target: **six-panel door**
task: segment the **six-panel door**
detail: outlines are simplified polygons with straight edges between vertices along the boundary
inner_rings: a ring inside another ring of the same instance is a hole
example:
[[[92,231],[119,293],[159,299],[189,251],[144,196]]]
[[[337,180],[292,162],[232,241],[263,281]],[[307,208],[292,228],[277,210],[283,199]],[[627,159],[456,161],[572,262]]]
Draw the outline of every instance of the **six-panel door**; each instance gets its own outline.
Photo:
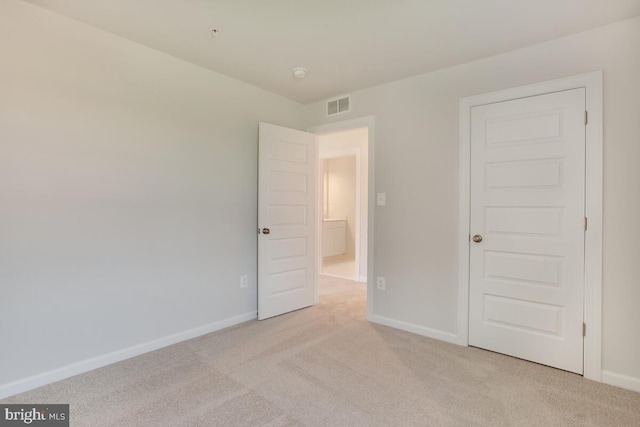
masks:
[[[265,123],[259,123],[259,152],[258,237],[258,318],[264,319],[312,305],[315,297],[316,263],[316,135]]]
[[[482,236],[481,242],[470,241],[470,305],[469,341],[472,345],[578,373],[583,373],[584,218],[585,194],[585,89],[571,90],[475,107],[471,110],[471,235]]]

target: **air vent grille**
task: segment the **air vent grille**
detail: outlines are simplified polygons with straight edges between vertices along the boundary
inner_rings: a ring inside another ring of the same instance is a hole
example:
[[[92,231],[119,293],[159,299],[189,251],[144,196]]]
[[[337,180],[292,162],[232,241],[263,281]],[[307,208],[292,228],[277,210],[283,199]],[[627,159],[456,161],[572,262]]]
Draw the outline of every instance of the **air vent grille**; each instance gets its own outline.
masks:
[[[350,111],[350,96],[344,96],[339,98],[333,99],[327,101],[327,116],[343,113]]]

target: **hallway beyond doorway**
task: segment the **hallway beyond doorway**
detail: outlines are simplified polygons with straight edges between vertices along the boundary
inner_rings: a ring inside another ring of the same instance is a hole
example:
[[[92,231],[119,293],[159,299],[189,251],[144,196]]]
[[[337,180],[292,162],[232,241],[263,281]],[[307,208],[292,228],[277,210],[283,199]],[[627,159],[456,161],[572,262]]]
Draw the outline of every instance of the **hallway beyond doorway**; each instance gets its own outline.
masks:
[[[355,269],[355,260],[353,257],[337,256],[335,257],[326,257],[323,262],[321,274],[327,276],[338,277],[351,280],[356,280]]]

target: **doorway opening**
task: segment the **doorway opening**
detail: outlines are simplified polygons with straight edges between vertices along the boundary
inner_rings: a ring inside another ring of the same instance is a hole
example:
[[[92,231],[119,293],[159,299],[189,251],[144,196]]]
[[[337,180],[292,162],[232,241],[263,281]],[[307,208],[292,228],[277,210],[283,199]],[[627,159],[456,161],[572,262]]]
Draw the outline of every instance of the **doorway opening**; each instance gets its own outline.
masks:
[[[357,280],[356,267],[356,235],[358,230],[359,220],[357,213],[359,206],[357,198],[357,164],[358,158],[357,154],[337,157],[327,157],[323,156],[322,146],[320,146],[320,163],[319,167],[322,190],[321,242],[322,252],[320,258],[321,274],[353,280]]]
[[[368,197],[369,190],[368,179],[368,159],[369,129],[364,127],[318,134],[318,236],[319,248],[318,252],[319,294],[347,291],[351,288],[360,289],[366,294],[367,259]]]
[[[319,176],[317,187],[318,198],[317,221],[317,261],[316,265],[317,277],[315,302],[320,302],[319,294],[326,301],[349,305],[349,294],[366,305],[366,319],[371,320],[373,316],[374,299],[375,295],[373,285],[367,278],[375,276],[373,262],[374,250],[372,229],[374,229],[374,158],[375,116],[368,116],[311,127],[306,130],[317,136],[318,158],[343,157],[356,156],[357,205],[355,234],[354,280],[322,275],[324,259],[321,240],[323,209],[323,190],[321,176]],[[355,287],[356,291],[347,293],[347,288],[351,289]],[[320,162],[317,169],[320,170]]]

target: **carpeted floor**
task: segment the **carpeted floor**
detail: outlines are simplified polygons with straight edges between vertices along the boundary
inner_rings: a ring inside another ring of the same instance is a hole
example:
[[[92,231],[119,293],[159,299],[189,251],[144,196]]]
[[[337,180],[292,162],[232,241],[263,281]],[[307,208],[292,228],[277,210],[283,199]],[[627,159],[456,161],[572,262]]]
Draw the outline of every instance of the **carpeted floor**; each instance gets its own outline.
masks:
[[[458,426],[640,426],[640,394],[587,380],[577,375],[478,349],[461,347],[369,323],[365,319],[365,290],[362,284],[339,279],[322,277],[320,285],[320,303],[313,307],[263,321],[253,321],[115,364],[7,399],[1,403],[71,403],[71,426]]]

